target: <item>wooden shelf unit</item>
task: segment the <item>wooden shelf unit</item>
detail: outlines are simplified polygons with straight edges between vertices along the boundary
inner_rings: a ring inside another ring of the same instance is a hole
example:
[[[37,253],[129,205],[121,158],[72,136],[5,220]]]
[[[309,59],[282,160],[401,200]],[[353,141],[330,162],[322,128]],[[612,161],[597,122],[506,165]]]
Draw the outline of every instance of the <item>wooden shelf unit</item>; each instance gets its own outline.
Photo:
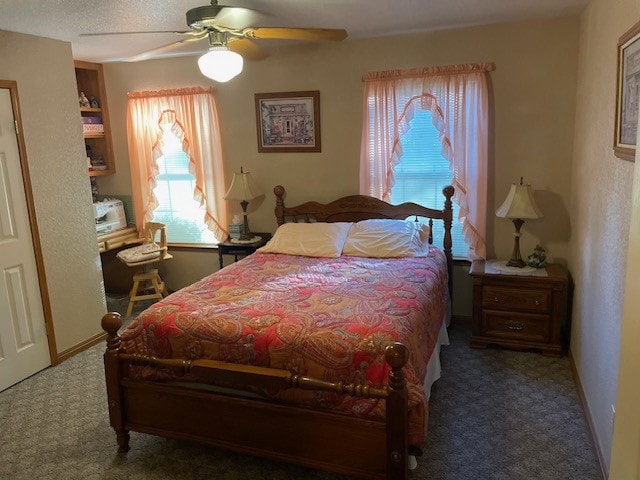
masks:
[[[83,107],[79,107],[81,116],[96,116],[101,117],[104,128],[104,134],[88,133],[84,134],[85,145],[90,147],[93,156],[99,155],[103,157],[107,168],[106,170],[89,170],[89,176],[98,176],[111,174],[115,173],[115,168],[107,100],[102,65],[97,63],[93,63],[81,61],[74,61],[78,95],[83,91],[88,99],[93,96],[98,100],[99,108]]]

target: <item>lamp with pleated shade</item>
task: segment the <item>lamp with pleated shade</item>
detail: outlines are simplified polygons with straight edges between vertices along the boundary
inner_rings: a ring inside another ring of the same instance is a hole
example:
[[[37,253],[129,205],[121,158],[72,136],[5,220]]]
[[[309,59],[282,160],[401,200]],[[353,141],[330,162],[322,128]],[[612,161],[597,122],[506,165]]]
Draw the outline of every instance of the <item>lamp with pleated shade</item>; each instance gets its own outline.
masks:
[[[248,240],[254,237],[250,231],[247,218],[247,207],[249,201],[263,195],[263,193],[251,176],[250,172],[244,172],[242,166],[240,173],[234,173],[231,184],[224,197],[227,200],[239,200],[243,211],[243,233],[241,237],[242,240]]]
[[[519,247],[520,231],[525,219],[536,219],[544,217],[542,213],[536,204],[533,197],[533,193],[530,185],[524,185],[522,176],[519,185],[512,184],[506,199],[503,203],[496,211],[496,217],[512,219],[515,227],[514,240],[514,246],[511,258],[505,265],[522,268],[526,265],[521,256]]]

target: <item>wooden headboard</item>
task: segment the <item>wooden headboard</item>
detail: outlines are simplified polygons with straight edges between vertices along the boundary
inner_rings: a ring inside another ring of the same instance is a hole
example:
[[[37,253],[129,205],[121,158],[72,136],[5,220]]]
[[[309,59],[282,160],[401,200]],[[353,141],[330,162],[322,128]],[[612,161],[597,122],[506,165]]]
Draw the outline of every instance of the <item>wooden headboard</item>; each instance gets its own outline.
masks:
[[[424,217],[429,219],[429,225],[433,230],[433,220],[442,220],[444,225],[444,231],[443,250],[447,259],[447,264],[449,276],[449,293],[453,294],[452,285],[452,244],[451,229],[453,216],[451,199],[454,193],[454,187],[450,185],[445,186],[442,191],[445,198],[443,210],[438,210],[425,207],[410,202],[397,205],[393,205],[373,197],[362,195],[353,195],[344,197],[326,204],[314,202],[308,202],[292,207],[286,207],[284,203],[285,188],[279,185],[274,188],[276,199],[275,215],[279,226],[287,222],[308,222],[312,221],[325,222],[356,222],[362,220],[376,218],[405,219],[412,216]],[[430,244],[433,239],[430,235]]]

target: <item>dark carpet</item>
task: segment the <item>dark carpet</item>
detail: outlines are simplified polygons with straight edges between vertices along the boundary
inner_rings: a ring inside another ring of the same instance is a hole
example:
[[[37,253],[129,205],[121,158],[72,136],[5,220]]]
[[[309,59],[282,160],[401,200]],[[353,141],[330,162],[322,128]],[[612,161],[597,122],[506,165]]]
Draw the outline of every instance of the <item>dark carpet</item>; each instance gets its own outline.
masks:
[[[592,440],[572,377],[568,358],[547,358],[535,353],[509,351],[497,349],[475,350],[468,347],[469,325],[457,324],[450,328],[451,345],[443,348],[443,376],[434,386],[431,400],[428,440],[417,468],[409,477],[416,480],[596,480],[602,477]],[[97,345],[55,367],[49,368],[0,393],[0,480],[51,479],[55,480],[78,479],[142,480],[249,479],[289,480],[300,479],[337,479],[345,477],[179,441],[135,433],[131,435],[131,451],[124,455],[117,454],[115,436],[109,426],[102,361],[103,345]],[[110,298],[109,309],[126,310],[126,298]]]

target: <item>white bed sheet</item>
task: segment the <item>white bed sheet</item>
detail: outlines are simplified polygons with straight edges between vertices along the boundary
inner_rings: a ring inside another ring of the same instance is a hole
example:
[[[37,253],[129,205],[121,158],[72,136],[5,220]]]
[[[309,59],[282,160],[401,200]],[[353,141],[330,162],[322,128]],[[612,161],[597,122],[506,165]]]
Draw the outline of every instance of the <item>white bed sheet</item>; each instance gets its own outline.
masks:
[[[424,389],[427,400],[429,400],[433,383],[441,377],[442,370],[441,367],[440,351],[442,345],[449,345],[450,343],[447,329],[450,324],[451,314],[451,307],[450,305],[446,314],[439,333],[439,336],[430,359],[427,365],[427,369],[424,384]]]

